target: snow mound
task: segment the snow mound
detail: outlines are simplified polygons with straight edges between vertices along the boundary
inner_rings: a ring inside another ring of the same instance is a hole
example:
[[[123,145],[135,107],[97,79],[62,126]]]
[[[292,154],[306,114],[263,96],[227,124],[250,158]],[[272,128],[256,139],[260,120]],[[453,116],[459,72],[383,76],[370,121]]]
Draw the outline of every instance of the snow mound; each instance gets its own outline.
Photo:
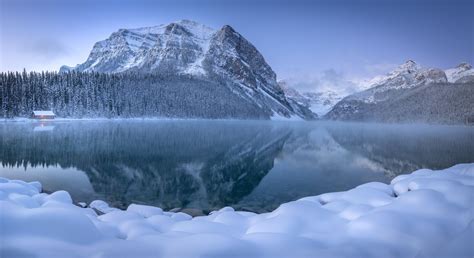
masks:
[[[422,169],[407,175],[398,176],[388,185],[381,183],[367,183],[345,192],[330,193],[309,197],[283,204],[273,212],[260,214],[239,211],[226,207],[207,216],[193,217],[183,213],[163,212],[161,208],[132,204],[126,211],[112,208],[102,201],[95,201],[85,208],[74,205],[69,194],[63,190],[50,194],[40,193],[42,185],[37,182],[26,183],[22,181],[0,178],[0,252],[3,257],[194,257],[473,257],[474,221],[474,163],[458,165],[441,171]]]

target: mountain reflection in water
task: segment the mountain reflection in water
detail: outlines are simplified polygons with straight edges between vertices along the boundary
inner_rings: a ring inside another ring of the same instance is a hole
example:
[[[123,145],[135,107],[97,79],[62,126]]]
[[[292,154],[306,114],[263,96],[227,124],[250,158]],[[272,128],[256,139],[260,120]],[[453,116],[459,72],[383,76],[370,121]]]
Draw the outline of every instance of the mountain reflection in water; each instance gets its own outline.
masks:
[[[0,170],[0,176],[28,180],[37,180],[43,183],[45,191],[68,190],[75,201],[89,202],[95,199],[102,199],[117,207],[125,208],[131,202],[159,206],[165,209],[180,208],[194,208],[206,211],[232,205],[235,209],[262,212],[272,210],[282,203],[302,197],[326,192],[346,190],[363,183],[371,181],[389,182],[394,176],[421,168],[441,169],[459,163],[474,162],[474,129],[470,127],[456,127],[417,125],[388,125],[314,122],[218,121],[127,121],[59,121],[40,124],[27,122],[0,122],[0,160],[3,166]]]

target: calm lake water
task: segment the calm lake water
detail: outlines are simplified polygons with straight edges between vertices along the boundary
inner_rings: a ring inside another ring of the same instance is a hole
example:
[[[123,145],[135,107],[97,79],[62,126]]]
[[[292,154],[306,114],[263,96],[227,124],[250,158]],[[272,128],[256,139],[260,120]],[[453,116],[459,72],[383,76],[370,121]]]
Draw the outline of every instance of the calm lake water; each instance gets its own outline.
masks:
[[[260,212],[273,210],[282,203],[321,193],[346,190],[366,182],[377,181],[388,183],[394,176],[422,168],[443,169],[458,163],[474,162],[474,128],[459,126],[396,125],[314,122],[222,121],[63,121],[36,123],[32,122],[0,122],[0,177],[30,181],[36,180],[42,183],[45,191],[68,190],[76,202],[89,202],[96,199],[102,199],[114,206],[123,208],[132,202],[158,206],[165,209],[180,208],[196,208],[206,212],[228,206],[241,210]]]

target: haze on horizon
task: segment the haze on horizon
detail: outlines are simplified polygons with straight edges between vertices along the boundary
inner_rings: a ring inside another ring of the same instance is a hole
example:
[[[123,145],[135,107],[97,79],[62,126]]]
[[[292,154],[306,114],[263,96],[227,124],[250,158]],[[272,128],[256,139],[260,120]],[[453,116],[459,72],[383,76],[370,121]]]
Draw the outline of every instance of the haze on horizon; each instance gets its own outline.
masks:
[[[163,24],[183,19],[193,20],[217,29],[228,23],[256,46],[277,74],[279,79],[286,78],[309,83],[300,83],[298,87],[307,90],[322,80],[358,80],[387,72],[410,58],[424,66],[446,68],[454,67],[461,62],[474,63],[474,19],[472,12],[474,5],[473,1],[457,0],[410,0],[393,1],[355,0],[317,1],[301,0],[219,1],[207,0],[149,1],[73,0],[68,2],[56,0],[0,0],[0,71],[20,71],[25,69],[29,71],[58,70],[61,65],[75,65],[85,61],[94,43],[104,39],[120,28],[133,28]]]

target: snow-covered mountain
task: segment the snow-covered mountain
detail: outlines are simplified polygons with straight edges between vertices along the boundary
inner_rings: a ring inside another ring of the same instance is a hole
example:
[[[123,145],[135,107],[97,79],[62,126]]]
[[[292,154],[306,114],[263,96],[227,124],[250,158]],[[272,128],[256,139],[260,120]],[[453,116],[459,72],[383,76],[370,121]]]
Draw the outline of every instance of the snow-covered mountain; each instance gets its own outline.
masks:
[[[126,71],[132,69],[140,69],[141,71],[170,70],[174,72],[193,74],[201,74],[205,73],[202,63],[210,47],[210,42],[217,31],[192,21],[183,20],[165,25],[132,29],[121,29],[116,32],[112,33],[110,37],[95,44],[86,62],[80,64],[73,68],[61,67],[63,71],[72,69],[85,72],[92,71],[113,73]]]
[[[288,85],[288,82],[284,80],[277,81],[283,90],[287,98],[288,99],[308,108],[314,113],[321,117],[331,110],[334,105],[344,97],[348,95],[343,92],[332,90],[316,91],[318,92],[313,91],[301,92],[292,87]]]
[[[472,69],[472,65],[471,65],[467,63],[462,63],[460,64],[454,68],[449,69],[445,70],[448,82],[454,83],[457,82],[465,82],[474,81],[474,69]]]
[[[447,83],[447,78],[445,74],[441,69],[431,68],[423,68],[415,62],[411,60],[408,60],[386,75],[376,77],[370,80],[370,88],[364,91],[351,95],[346,98],[348,100],[355,100],[367,103],[374,103],[386,100],[390,96],[384,93],[395,90],[412,88],[417,86],[430,84],[433,83]]]
[[[463,123],[467,121],[474,121],[474,78],[471,65],[463,63],[454,68],[446,71],[435,68],[424,68],[410,59],[385,76],[378,76],[371,80],[371,87],[366,90],[347,96],[335,105],[333,109],[327,114],[325,118],[333,119],[375,121],[406,122],[429,122],[452,123]]]
[[[217,30],[208,27],[193,21],[182,20],[170,24],[134,29],[121,29],[114,33],[108,38],[95,44],[88,58],[85,62],[74,67],[61,66],[60,72],[73,71],[90,72],[118,73],[127,71],[134,72],[172,75],[186,75],[202,79],[222,82],[221,84],[229,86],[237,94],[259,106],[270,116],[282,116],[286,117],[297,116],[307,119],[315,118],[313,114],[306,108],[286,99],[284,93],[277,83],[276,75],[260,53],[252,44],[230,26],[226,25]]]

